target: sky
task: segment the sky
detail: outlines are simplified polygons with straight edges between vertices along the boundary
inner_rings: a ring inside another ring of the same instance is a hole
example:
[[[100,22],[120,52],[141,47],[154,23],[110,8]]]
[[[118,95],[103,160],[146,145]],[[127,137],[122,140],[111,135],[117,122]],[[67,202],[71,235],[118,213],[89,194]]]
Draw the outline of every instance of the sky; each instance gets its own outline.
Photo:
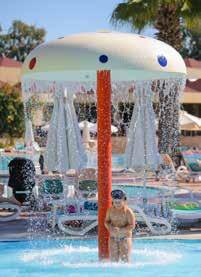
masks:
[[[70,34],[84,32],[91,32],[101,30],[103,29],[119,31],[125,31],[130,32],[131,30],[128,26],[115,29],[109,21],[112,12],[118,3],[123,2],[123,0],[48,0],[0,0],[0,11],[1,9],[0,24],[3,28],[3,32],[7,32],[8,28],[10,27],[13,20],[20,20],[28,24],[32,24],[38,27],[44,28],[47,32],[45,40],[47,41]],[[153,36],[153,29],[147,28],[143,34]]]

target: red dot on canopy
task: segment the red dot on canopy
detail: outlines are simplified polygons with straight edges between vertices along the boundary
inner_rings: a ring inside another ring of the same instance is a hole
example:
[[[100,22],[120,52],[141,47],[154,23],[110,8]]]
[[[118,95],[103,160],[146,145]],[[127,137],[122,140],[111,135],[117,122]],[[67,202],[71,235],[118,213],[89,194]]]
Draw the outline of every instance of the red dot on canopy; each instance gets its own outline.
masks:
[[[29,63],[29,69],[31,70],[35,67],[36,63],[36,57],[35,57],[31,59]]]

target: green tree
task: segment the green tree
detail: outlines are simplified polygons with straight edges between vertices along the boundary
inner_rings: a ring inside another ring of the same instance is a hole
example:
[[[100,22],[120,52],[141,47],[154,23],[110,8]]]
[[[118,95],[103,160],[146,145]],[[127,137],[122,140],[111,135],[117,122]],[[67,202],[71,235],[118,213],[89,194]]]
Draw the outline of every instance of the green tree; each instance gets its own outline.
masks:
[[[46,32],[43,28],[36,28],[35,26],[26,24],[21,21],[15,20],[17,21],[13,21],[12,26],[11,26],[6,34],[0,34],[0,54],[4,54],[7,57],[15,59],[19,61],[23,62],[30,51],[43,42]],[[1,29],[0,27],[0,31],[1,33]]]
[[[21,93],[18,87],[12,87],[8,85],[4,85],[4,86],[0,88],[0,136],[8,136],[10,140],[10,144],[13,144],[13,138],[16,137],[20,137],[23,135],[24,129],[24,110],[23,103],[21,99]]]

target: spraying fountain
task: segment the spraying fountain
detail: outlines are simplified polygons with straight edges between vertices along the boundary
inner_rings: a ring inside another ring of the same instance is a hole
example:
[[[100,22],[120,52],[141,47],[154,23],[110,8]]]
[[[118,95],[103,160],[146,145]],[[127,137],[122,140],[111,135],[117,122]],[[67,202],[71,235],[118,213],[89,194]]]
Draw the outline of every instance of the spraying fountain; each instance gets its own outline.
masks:
[[[184,87],[186,71],[186,68],[183,60],[179,53],[170,46],[162,42],[151,38],[138,35],[122,33],[102,32],[88,33],[78,34],[60,38],[51,42],[40,45],[29,54],[24,63],[22,81],[24,102],[27,102],[31,95],[53,95],[59,90],[63,90],[67,89],[68,93],[74,93],[82,87],[89,88],[93,87],[97,93],[98,133],[98,214],[99,258],[102,259],[108,258],[109,253],[108,248],[108,243],[109,235],[104,225],[104,221],[107,208],[111,205],[111,198],[110,198],[112,175],[111,170],[111,101],[115,101],[116,97],[127,97],[129,89],[136,82],[140,88],[146,87],[154,91],[153,86],[153,81],[157,81],[157,85],[162,105],[161,109],[167,109],[163,105],[168,98],[168,110],[169,108],[168,120],[170,128],[166,128],[161,135],[165,138],[168,137],[170,142],[166,143],[165,149],[168,151],[175,147],[177,138],[176,132],[177,128],[177,114],[179,102],[179,96]],[[146,149],[145,150],[145,165],[147,160]]]

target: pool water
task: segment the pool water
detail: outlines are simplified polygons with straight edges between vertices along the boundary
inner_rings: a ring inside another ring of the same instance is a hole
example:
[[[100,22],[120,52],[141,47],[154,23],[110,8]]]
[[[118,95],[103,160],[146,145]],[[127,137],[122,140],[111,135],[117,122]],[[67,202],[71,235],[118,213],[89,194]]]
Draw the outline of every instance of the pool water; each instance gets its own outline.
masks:
[[[201,272],[201,240],[192,241],[188,240],[187,241],[181,240],[174,241],[168,240],[135,240],[132,253],[132,262],[129,264],[102,263],[98,262],[97,240],[66,240],[64,241],[58,240],[56,241],[15,242],[0,242],[0,276],[5,277],[24,277],[31,276],[38,277],[42,276],[51,277],[61,276],[76,277],[100,276],[109,277],[123,276],[128,277],[132,276],[143,277],[150,277],[154,276],[167,277],[181,277],[186,276],[195,277],[199,277]]]
[[[8,166],[9,162],[16,156],[5,155],[1,155],[3,156],[0,156],[0,173],[8,173]],[[115,168],[123,168],[125,167],[124,162],[124,155],[122,154],[113,154],[112,157],[112,167]],[[87,167],[97,167],[97,154],[95,153],[87,153],[88,160]],[[37,163],[39,158],[38,155],[28,155],[23,154],[22,156],[26,156],[28,158],[32,159],[34,162],[35,165]]]
[[[120,185],[114,184],[113,184],[112,188],[115,189],[120,189],[124,190],[126,194],[128,197],[129,198],[143,197],[144,195],[144,190],[143,186],[134,186],[130,185],[127,183],[121,183]],[[165,191],[165,189],[159,188],[146,187],[146,196],[147,198],[156,197],[160,195],[158,194],[163,194]]]
[[[24,157],[30,159],[34,162],[34,165],[37,165],[38,164],[39,156],[38,154],[33,154],[35,155],[22,153],[21,155],[19,154],[15,155],[17,156],[12,155],[14,156],[8,155],[3,155],[1,156],[0,154],[0,175],[1,173],[6,174],[8,174],[8,165],[10,162],[10,161],[16,157]]]
[[[8,165],[10,161],[15,157],[13,156],[0,156],[0,171],[8,171]]]
[[[125,168],[125,159],[124,154],[112,154],[112,168],[120,169]],[[93,153],[89,152],[87,154],[88,161],[87,163],[87,167],[97,167],[97,153]]]

